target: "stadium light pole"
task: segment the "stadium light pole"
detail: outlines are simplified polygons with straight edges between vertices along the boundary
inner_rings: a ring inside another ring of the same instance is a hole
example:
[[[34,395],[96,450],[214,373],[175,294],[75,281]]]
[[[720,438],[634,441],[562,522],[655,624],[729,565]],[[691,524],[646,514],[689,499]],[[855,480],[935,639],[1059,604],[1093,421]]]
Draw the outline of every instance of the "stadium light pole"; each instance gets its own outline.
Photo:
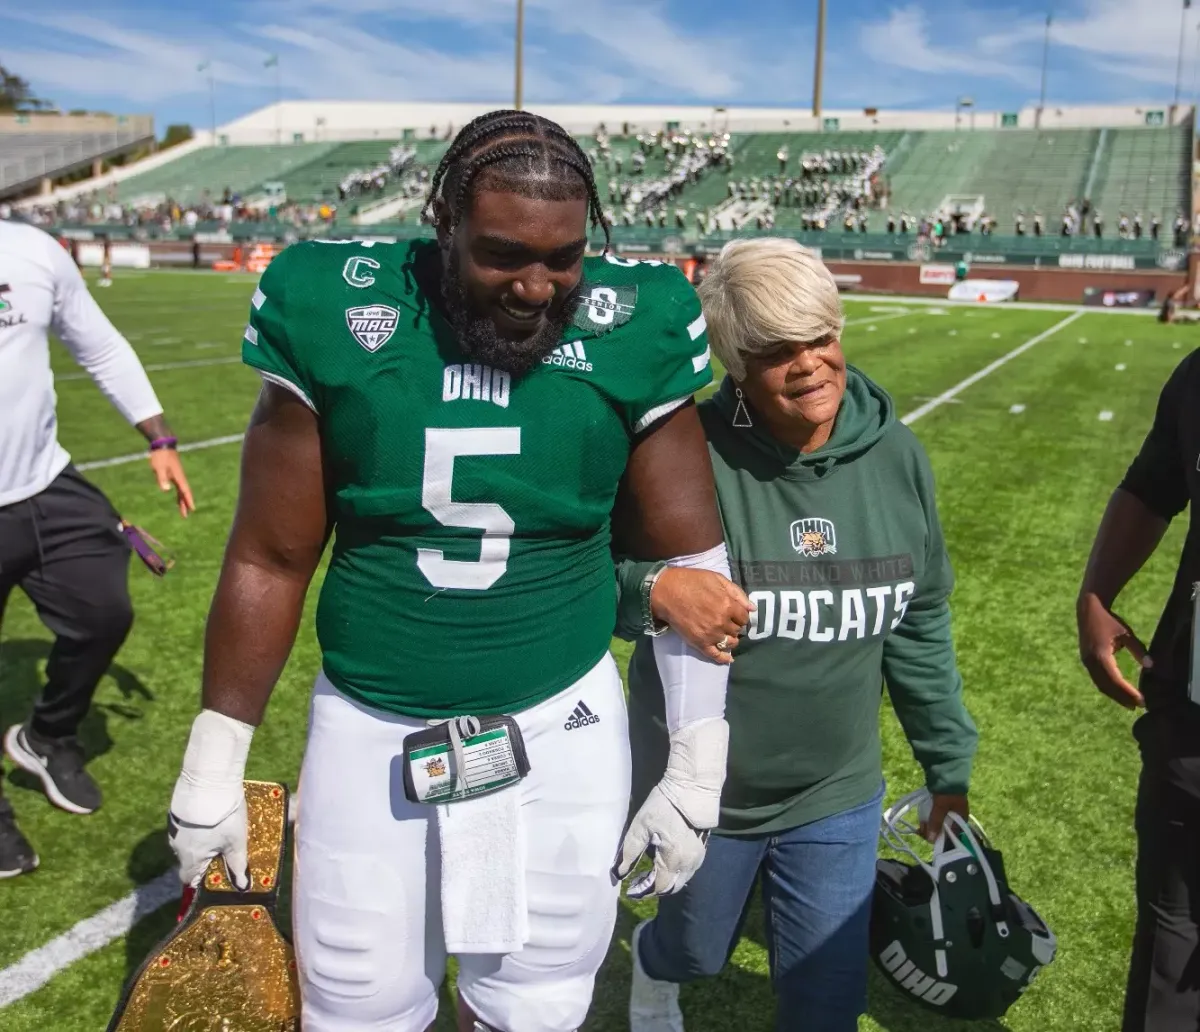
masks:
[[[1046,99],[1047,72],[1048,66],[1048,57],[1052,19],[1052,12],[1047,12],[1046,18],[1041,75],[1040,99],[1037,111],[1036,129],[1041,128]]]
[[[1196,53],[1193,65],[1192,103],[1194,111],[1193,118],[1195,118],[1197,108],[1200,107],[1200,79],[1197,78],[1200,73],[1200,24],[1196,25],[1197,33],[1197,38]]]
[[[1179,102],[1183,64],[1184,44],[1186,29],[1186,13],[1191,4],[1191,0],[1183,0],[1181,7],[1181,15],[1175,84],[1173,100],[1168,124],[1173,124],[1175,119]]]
[[[210,98],[211,134],[211,146],[217,146],[216,121],[215,90],[215,79],[211,59],[203,62],[196,68],[199,73],[208,72]]]
[[[276,146],[282,145],[282,119],[281,74],[278,54],[271,54],[264,63],[265,68],[274,68],[275,76],[276,110],[275,114],[276,130]]]
[[[826,13],[827,4],[826,0],[818,0],[818,7],[816,37],[812,115],[814,119],[820,118],[822,111],[823,62],[824,52]]]
[[[514,108],[522,111],[523,95],[523,42],[524,20],[524,0],[517,0],[515,54],[515,89]]]

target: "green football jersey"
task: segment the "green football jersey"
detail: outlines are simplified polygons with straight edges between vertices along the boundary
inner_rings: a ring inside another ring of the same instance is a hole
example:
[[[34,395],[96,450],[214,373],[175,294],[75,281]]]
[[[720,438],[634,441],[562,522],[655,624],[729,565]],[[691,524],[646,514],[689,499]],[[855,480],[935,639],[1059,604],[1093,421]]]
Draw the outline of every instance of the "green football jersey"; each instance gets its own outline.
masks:
[[[609,256],[585,259],[581,299],[559,347],[521,378],[467,359],[446,320],[418,285],[413,266],[430,241],[390,244],[313,242],[292,245],[272,261],[254,295],[243,345],[243,361],[299,396],[318,415],[330,485],[335,541],[316,616],[325,673],[341,692],[369,706],[421,719],[518,711],[563,691],[603,657],[614,629],[616,594],[610,551],[610,514],[635,436],[712,380],[704,318],[694,291],[676,266]]]

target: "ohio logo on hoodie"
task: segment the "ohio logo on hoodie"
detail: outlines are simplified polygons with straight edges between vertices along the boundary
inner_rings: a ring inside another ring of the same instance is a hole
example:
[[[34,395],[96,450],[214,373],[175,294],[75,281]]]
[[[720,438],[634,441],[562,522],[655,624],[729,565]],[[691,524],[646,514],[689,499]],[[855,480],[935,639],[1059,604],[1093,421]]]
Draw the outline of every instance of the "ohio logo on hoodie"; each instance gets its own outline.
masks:
[[[815,558],[820,556],[836,554],[836,533],[834,525],[831,521],[819,518],[807,518],[794,521],[790,526],[791,545],[799,554],[808,558]]]

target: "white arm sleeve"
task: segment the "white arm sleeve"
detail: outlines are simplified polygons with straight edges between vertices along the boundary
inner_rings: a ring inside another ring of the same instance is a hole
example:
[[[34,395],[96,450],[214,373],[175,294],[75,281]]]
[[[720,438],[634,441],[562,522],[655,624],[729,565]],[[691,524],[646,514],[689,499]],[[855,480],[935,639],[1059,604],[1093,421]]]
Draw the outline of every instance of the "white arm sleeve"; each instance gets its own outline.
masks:
[[[90,294],[79,271],[65,249],[55,244],[47,249],[54,272],[55,294],[51,327],[79,364],[92,378],[106,397],[130,424],[134,425],[162,413],[163,409],[133,348],[107,318]]]
[[[686,642],[676,631],[670,629],[653,640],[655,660],[664,691],[666,722],[671,734],[688,725],[698,721],[724,717],[729,665],[715,663]],[[708,570],[731,577],[726,545],[722,544],[703,553],[671,559],[667,565]]]

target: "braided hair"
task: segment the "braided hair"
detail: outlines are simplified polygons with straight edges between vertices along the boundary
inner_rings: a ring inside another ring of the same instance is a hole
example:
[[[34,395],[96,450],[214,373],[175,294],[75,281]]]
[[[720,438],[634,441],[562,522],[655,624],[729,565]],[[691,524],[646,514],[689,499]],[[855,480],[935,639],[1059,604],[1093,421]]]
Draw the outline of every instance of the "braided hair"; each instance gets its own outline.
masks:
[[[551,120],[527,111],[495,110],[473,120],[461,129],[444,155],[432,179],[429,197],[422,211],[422,220],[435,224],[434,203],[441,197],[449,207],[451,232],[457,227],[468,205],[472,188],[482,179],[502,189],[543,200],[570,200],[586,196],[591,225],[604,227],[606,253],[611,245],[609,226],[604,215],[590,162],[573,136]]]

